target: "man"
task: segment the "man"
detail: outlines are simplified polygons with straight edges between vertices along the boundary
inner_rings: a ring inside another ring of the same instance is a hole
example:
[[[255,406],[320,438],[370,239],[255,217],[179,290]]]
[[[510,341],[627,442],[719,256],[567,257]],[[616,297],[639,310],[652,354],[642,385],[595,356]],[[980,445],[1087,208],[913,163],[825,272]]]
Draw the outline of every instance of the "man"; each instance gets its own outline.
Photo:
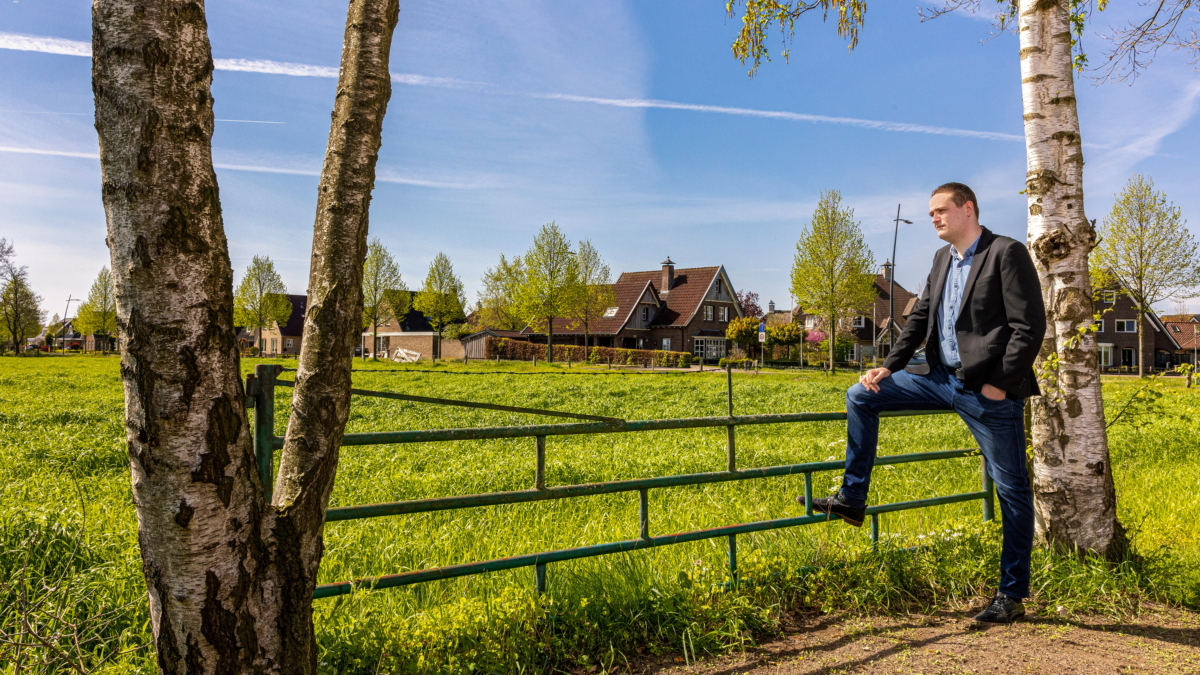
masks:
[[[883,367],[868,370],[847,393],[848,437],[843,485],[836,497],[813,500],[814,510],[839,517],[855,526],[862,526],[878,438],[879,412],[891,410],[955,410],[977,440],[999,497],[1003,522],[1000,589],[975,621],[1006,624],[1025,615],[1022,601],[1028,594],[1034,520],[1031,490],[1027,479],[1023,411],[1024,398],[1040,393],[1032,367],[1045,334],[1045,313],[1038,275],[1025,246],[1010,238],[996,235],[979,225],[976,194],[963,183],[947,183],[934,190],[930,202],[930,215],[938,237],[949,244],[936,252],[925,290]],[[926,345],[927,364],[904,368],[922,343]]]

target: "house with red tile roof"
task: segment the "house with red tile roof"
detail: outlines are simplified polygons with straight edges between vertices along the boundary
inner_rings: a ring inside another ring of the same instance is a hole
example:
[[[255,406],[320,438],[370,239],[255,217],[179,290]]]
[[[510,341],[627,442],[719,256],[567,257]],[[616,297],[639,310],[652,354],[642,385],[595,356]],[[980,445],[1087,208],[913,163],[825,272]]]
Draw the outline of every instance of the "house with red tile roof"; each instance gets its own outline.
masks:
[[[742,316],[734,288],[723,266],[679,268],[668,257],[657,270],[622,273],[613,285],[614,303],[588,331],[588,346],[691,352],[699,357],[718,358],[725,356],[727,350],[725,334],[729,321]],[[566,318],[555,318],[553,330],[555,344],[585,345],[583,328]],[[527,327],[520,332],[534,341],[546,342],[546,333]]]

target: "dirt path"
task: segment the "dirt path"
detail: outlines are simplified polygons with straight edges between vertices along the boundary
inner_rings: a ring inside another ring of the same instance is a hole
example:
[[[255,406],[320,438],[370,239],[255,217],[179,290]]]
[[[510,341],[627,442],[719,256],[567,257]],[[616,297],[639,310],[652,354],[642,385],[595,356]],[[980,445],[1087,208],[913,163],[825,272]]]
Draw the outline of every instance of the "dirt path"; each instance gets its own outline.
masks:
[[[934,675],[1042,673],[1060,675],[1200,674],[1200,614],[1154,607],[1136,617],[1119,620],[1103,617],[1035,617],[1014,625],[974,630],[967,610],[927,616],[853,617],[823,616],[799,617],[784,636],[742,654],[705,659],[687,666],[679,654],[642,664],[642,673],[690,673],[710,675],[830,675],[846,673]]]

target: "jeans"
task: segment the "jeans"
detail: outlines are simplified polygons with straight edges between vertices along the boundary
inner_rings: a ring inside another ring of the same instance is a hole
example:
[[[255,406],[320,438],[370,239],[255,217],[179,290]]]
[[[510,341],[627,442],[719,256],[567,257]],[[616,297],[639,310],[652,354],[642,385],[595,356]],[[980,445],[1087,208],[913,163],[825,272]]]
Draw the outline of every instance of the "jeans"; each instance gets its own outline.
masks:
[[[978,393],[965,391],[961,382],[942,366],[934,364],[929,375],[914,375],[902,370],[880,381],[878,394],[871,392],[858,383],[848,390],[846,399],[848,420],[846,461],[841,495],[849,506],[865,507],[877,449],[880,412],[899,410],[954,410],[967,425],[980,447],[1000,501],[1003,529],[1000,592],[1017,600],[1028,596],[1034,522],[1032,494],[1027,477],[1023,409],[1023,401],[1007,400],[994,401]]]

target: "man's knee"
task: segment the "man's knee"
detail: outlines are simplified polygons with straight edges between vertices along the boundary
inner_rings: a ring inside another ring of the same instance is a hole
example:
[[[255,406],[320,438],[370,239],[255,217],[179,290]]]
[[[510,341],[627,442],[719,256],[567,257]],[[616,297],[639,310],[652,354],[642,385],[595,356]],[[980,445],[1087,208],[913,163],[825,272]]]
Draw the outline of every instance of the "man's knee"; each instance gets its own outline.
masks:
[[[868,390],[860,383],[856,383],[847,390],[846,399],[847,408],[860,406],[866,404],[874,394]]]

